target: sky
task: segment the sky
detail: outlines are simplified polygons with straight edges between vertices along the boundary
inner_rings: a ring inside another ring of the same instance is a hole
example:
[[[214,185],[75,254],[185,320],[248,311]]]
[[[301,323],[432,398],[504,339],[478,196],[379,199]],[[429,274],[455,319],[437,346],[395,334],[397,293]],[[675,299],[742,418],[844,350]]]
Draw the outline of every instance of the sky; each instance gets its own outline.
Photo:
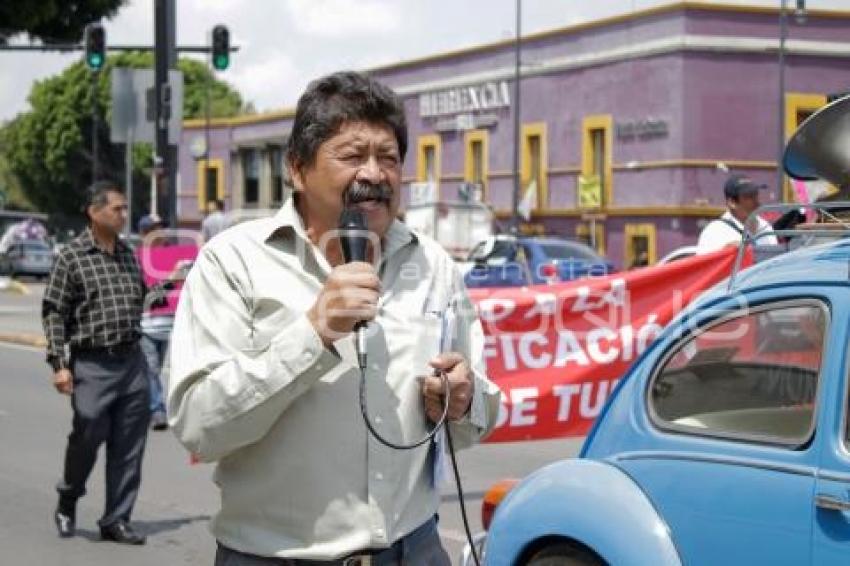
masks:
[[[231,67],[217,76],[231,84],[260,112],[292,107],[309,80],[340,69],[362,69],[515,37],[515,0],[177,0],[177,42],[181,45],[205,45],[210,28],[219,23],[227,25],[231,32],[231,44],[240,48],[231,58]],[[54,75],[81,57],[81,51],[72,54],[10,51],[0,52],[0,122],[30,108],[26,100],[34,81]],[[522,34],[552,29],[669,3],[671,0],[522,0]],[[108,44],[150,44],[153,40],[153,0],[131,0],[113,19],[105,22]],[[808,7],[850,10],[850,0],[807,0]],[[775,6],[782,0],[719,0],[714,3]],[[18,37],[14,43],[27,42],[27,37]]]

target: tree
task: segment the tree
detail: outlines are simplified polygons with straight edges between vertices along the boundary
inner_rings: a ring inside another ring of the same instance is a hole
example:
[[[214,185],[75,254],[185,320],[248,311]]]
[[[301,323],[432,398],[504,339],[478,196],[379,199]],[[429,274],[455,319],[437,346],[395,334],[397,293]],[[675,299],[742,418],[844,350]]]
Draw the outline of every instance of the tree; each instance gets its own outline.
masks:
[[[11,37],[20,33],[26,33],[47,43],[75,42],[81,39],[86,24],[114,16],[120,7],[126,4],[128,0],[3,0],[0,4],[0,44],[4,43]]]
[[[28,97],[32,110],[19,115],[0,131],[0,151],[4,152],[9,168],[31,203],[40,210],[50,213],[58,224],[66,225],[78,219],[84,189],[91,181],[92,162],[93,102],[93,80],[97,112],[98,160],[101,176],[120,180],[124,178],[124,145],[112,145],[109,140],[110,98],[110,73],[112,67],[150,68],[153,63],[153,55],[149,53],[124,53],[109,57],[101,73],[92,74],[82,62],[76,62],[60,74],[35,83]],[[232,117],[244,110],[241,96],[226,83],[213,79],[206,65],[196,60],[181,59],[177,65],[184,74],[184,105],[182,115],[184,119],[204,117],[205,113],[205,90],[210,80],[211,117]],[[152,153],[150,144],[135,144],[134,149],[133,187],[148,187]],[[146,210],[147,190],[137,190],[133,202],[135,211]]]

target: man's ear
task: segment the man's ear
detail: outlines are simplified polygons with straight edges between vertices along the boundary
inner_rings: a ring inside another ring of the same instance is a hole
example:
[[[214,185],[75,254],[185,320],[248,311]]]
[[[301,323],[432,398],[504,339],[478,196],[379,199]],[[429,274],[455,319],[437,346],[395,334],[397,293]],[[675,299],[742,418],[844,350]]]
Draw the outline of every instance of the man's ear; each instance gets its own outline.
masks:
[[[287,166],[294,191],[299,192],[304,192],[304,182],[303,169],[301,165],[292,160],[287,160]]]

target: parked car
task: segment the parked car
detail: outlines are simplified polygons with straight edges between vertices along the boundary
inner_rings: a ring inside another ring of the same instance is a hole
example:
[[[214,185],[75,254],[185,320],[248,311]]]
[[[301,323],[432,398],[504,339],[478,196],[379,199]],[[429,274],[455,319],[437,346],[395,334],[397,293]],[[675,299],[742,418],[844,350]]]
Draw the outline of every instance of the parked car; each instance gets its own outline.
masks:
[[[486,535],[478,535],[487,566],[622,565],[846,565],[850,556],[850,362],[849,240],[841,240],[776,257],[740,272],[731,291],[727,282],[702,296],[672,322],[623,377],[593,426],[578,458],[560,461],[538,470],[514,486],[503,499],[488,493],[482,516],[495,512]]]
[[[12,243],[7,247],[6,251],[0,254],[0,273],[8,275],[32,275],[42,277],[48,276],[52,267],[54,254],[48,243],[42,240],[24,240]]]
[[[600,276],[615,272],[613,265],[582,242],[553,237],[518,237],[507,235],[497,235],[482,241],[471,250],[468,262],[472,264],[466,271],[464,277],[467,287],[504,287],[549,284],[577,279],[589,276]]]

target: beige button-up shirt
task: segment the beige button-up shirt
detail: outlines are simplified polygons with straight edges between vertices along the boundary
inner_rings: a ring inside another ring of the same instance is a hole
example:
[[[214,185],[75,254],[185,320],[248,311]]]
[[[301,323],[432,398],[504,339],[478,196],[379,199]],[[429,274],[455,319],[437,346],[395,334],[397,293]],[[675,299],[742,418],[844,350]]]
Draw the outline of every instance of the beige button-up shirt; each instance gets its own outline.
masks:
[[[435,515],[439,496],[434,484],[434,445],[401,452],[385,447],[368,433],[359,410],[359,374],[352,335],[336,341],[332,350],[326,349],[305,314],[315,301],[332,267],[308,238],[291,198],[274,217],[243,223],[221,233],[202,249],[183,289],[171,340],[168,410],[174,430],[183,444],[205,461],[218,461],[215,478],[221,492],[221,509],[211,524],[214,537],[228,547],[252,554],[293,558],[331,559],[364,549],[386,547]],[[390,441],[410,444],[430,430],[417,377],[431,373],[428,362],[438,351],[446,309],[458,297],[454,350],[461,352],[473,368],[475,392],[468,417],[451,425],[456,447],[471,445],[494,427],[498,409],[498,388],[486,378],[483,360],[483,334],[452,259],[432,240],[412,232],[396,221],[384,239],[379,271],[382,287],[377,318],[369,324],[367,389],[368,407],[372,425]]]

